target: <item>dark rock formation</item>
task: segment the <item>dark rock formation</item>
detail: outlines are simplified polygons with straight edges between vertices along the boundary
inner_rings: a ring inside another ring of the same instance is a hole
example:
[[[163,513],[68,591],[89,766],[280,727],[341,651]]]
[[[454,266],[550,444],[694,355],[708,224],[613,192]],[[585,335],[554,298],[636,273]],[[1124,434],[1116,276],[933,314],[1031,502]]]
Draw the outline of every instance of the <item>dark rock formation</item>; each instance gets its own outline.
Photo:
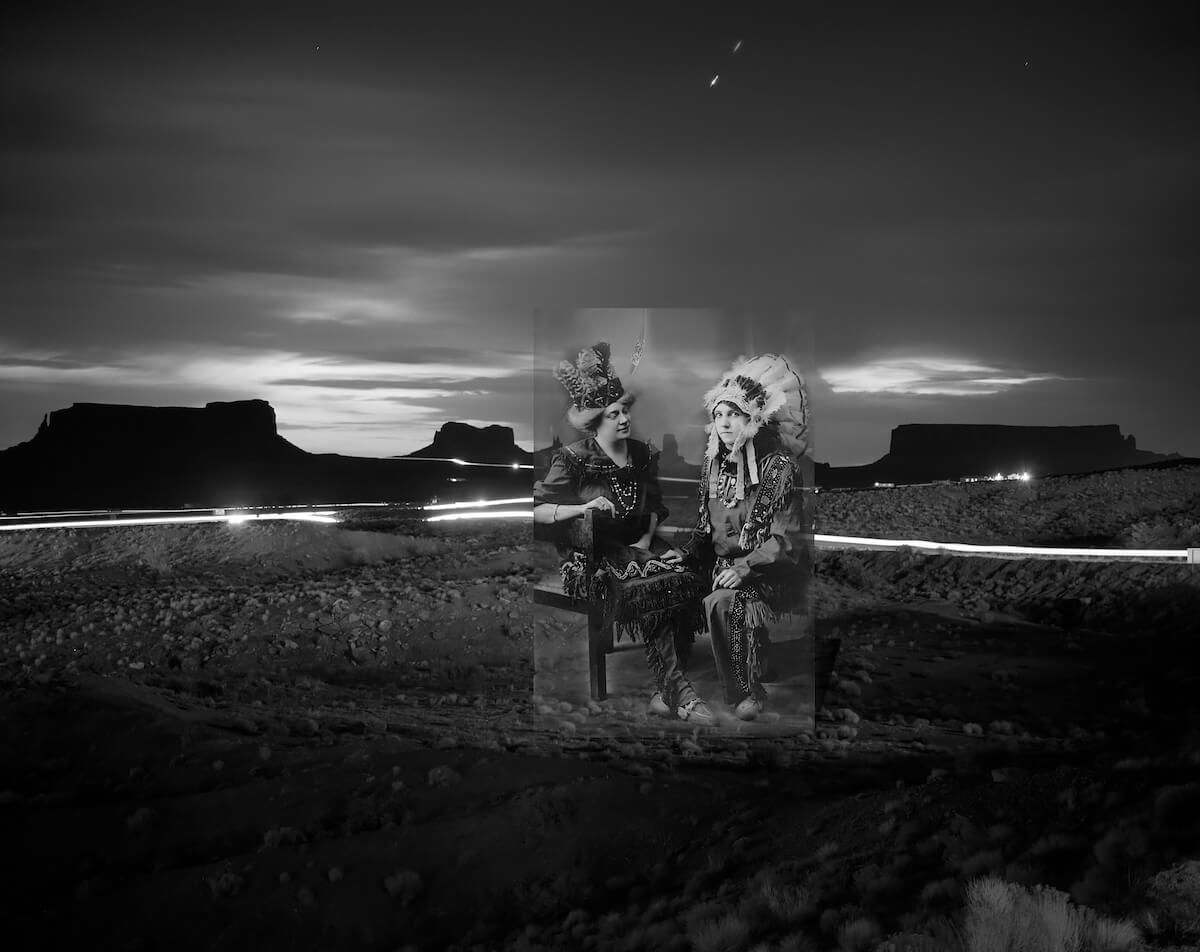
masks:
[[[457,459],[496,464],[531,464],[534,455],[516,446],[513,428],[504,426],[492,425],[482,428],[459,422],[447,422],[436,432],[433,443],[428,446],[409,454],[407,458]]]
[[[874,463],[856,467],[834,467],[817,463],[816,482],[821,487],[871,486],[876,482],[911,483],[1025,471],[1035,476],[1089,472],[1148,464],[1172,457],[1138,449],[1133,435],[1123,437],[1117,424],[1057,427],[948,424],[910,424],[893,428],[889,452]]]
[[[25,444],[43,460],[69,461],[78,459],[78,454],[194,459],[199,464],[215,450],[223,458],[273,459],[292,460],[307,454],[277,434],[274,409],[264,399],[232,402],[210,402],[202,408],[137,406],[79,403],[47,415],[33,440]]]
[[[663,437],[659,467],[660,476],[669,477],[699,479],[700,464],[691,464],[679,453],[677,439],[674,434],[666,433]]]
[[[435,495],[447,502],[468,491],[471,498],[494,491],[509,497],[529,493],[529,470],[466,470],[454,464],[416,457],[387,460],[307,453],[277,434],[273,407],[261,399],[228,403],[210,403],[203,408],[155,407],[80,404],[48,414],[33,439],[0,452],[0,509],[6,512],[77,509],[219,507],[341,503],[363,501],[406,502],[426,500]],[[470,445],[460,440],[456,445],[460,458],[480,460]],[[463,424],[448,424],[451,433],[481,432]],[[512,430],[491,428],[505,431],[511,448]],[[498,444],[494,435],[488,447]]]

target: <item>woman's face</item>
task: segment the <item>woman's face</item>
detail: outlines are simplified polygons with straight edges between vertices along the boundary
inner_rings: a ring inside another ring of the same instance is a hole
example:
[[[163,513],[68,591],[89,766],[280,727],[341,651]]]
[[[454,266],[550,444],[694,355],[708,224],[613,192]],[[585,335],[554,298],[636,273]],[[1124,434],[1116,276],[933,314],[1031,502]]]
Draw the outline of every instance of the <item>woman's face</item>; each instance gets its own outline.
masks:
[[[595,436],[600,442],[612,443],[627,438],[631,431],[631,419],[629,409],[625,404],[618,402],[607,406],[598,422]]]
[[[713,410],[713,425],[719,437],[726,449],[731,448],[738,437],[742,432],[749,418],[741,410],[729,403],[722,402]]]

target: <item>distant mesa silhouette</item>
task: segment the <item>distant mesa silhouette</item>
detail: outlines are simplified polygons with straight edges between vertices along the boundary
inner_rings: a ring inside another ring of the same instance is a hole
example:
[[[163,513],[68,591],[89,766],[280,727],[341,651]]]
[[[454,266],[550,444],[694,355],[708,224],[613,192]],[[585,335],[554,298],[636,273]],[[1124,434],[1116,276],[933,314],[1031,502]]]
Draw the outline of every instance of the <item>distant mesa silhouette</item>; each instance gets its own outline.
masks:
[[[969,424],[906,424],[892,429],[889,452],[873,463],[855,467],[835,467],[817,462],[815,476],[818,487],[837,488],[872,486],[875,482],[912,483],[1021,472],[1036,476],[1092,472],[1180,459],[1178,454],[1163,454],[1138,449],[1133,435],[1123,436],[1117,424],[1068,426],[1016,426]]]
[[[82,403],[49,413],[32,439],[0,451],[0,511],[21,512],[87,509],[266,506],[366,501],[417,502],[435,496],[450,502],[462,488],[448,479],[462,477],[465,471],[455,464],[420,457],[379,459],[308,453],[277,434],[275,411],[264,399],[207,403],[203,408],[134,406]],[[453,441],[454,452],[447,456],[484,461],[507,441],[503,462],[512,461],[514,448],[524,463],[531,455],[514,447],[511,429],[450,423],[442,427]],[[529,492],[529,470],[471,471],[473,494],[478,497],[481,485],[510,497]]]
[[[532,464],[533,454],[516,446],[513,427],[498,425],[491,425],[481,428],[458,422],[448,422],[437,430],[432,444],[409,454],[405,458],[459,459],[482,463],[497,464]]]

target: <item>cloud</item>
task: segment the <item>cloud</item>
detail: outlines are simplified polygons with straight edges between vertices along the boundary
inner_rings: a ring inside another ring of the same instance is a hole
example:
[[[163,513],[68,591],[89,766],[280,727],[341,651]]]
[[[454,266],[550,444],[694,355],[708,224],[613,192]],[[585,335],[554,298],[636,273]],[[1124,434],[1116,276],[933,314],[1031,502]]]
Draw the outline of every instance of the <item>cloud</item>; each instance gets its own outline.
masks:
[[[967,359],[936,357],[893,357],[877,359],[857,364],[848,364],[821,368],[818,373],[834,394],[860,393],[929,396],[971,396],[996,394],[1034,383],[1065,379],[1059,375],[1030,373],[998,367]]]

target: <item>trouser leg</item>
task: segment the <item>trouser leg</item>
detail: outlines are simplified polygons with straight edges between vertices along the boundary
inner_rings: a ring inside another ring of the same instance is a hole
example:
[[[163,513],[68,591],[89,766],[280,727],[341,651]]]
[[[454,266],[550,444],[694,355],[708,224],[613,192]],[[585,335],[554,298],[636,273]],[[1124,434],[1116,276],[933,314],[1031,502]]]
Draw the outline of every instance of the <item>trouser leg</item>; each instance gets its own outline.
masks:
[[[719,589],[705,597],[704,608],[710,634],[715,664],[725,695],[726,702],[732,705],[739,702],[751,693],[749,681],[745,624],[738,625],[738,603],[733,590]]]

